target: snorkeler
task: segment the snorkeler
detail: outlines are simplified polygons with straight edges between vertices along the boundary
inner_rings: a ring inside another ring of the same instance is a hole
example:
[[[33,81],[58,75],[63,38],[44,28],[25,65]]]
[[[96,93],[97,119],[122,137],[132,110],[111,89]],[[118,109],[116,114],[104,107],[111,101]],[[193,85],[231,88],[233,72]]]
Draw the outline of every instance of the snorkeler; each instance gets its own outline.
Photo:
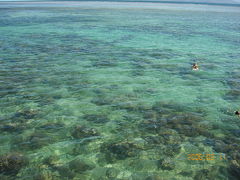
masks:
[[[235,115],[236,115],[240,116],[240,111],[235,111]]]
[[[192,70],[198,70],[199,68],[200,67],[196,64],[198,63],[194,63],[192,66]]]

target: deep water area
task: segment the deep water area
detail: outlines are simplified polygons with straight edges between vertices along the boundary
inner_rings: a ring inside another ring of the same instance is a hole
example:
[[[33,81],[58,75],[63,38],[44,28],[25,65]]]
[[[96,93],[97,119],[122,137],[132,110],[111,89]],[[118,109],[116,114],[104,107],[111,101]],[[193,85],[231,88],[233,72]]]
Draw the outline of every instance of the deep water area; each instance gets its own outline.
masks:
[[[219,11],[204,9],[194,9],[195,5],[191,5],[189,9],[144,8],[144,6],[136,8],[131,7],[111,8],[110,4],[107,8],[95,6],[55,7],[47,4],[43,7],[5,7],[0,6],[0,176],[0,180],[152,180],[237,180],[240,176],[240,118],[233,113],[240,108],[240,8],[236,7],[239,11],[232,11],[231,7],[218,7]],[[199,65],[199,71],[193,71],[191,67],[196,61]]]

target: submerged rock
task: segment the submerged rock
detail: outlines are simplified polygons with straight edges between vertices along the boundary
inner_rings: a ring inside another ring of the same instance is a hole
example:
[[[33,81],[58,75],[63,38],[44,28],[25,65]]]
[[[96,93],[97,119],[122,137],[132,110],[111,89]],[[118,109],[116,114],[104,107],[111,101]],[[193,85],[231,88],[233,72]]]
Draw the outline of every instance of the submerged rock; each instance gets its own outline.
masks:
[[[84,126],[79,126],[81,125],[77,126],[76,126],[72,132],[71,134],[73,137],[78,139],[79,138],[85,138],[94,136],[98,136],[100,134],[93,128],[88,128]]]
[[[17,153],[8,153],[10,154],[1,155],[0,158],[0,173],[7,174],[17,174],[21,168],[23,168],[27,163],[27,159],[23,154]]]

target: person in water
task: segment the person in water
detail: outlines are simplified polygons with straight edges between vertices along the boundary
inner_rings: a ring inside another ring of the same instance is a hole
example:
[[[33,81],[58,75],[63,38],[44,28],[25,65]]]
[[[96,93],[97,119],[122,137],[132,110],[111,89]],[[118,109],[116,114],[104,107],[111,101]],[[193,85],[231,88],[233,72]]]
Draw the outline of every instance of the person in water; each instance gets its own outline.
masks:
[[[240,111],[235,111],[235,115],[236,115],[240,116]]]
[[[192,70],[198,70],[199,68],[198,64],[196,63],[195,62],[192,66]]]

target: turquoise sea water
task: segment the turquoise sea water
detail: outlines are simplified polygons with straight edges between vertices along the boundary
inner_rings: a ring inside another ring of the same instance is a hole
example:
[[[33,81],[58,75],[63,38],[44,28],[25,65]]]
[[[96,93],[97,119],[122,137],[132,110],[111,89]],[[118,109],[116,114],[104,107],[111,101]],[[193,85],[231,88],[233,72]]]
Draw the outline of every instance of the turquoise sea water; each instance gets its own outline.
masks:
[[[49,180],[53,179],[100,180],[176,180],[237,179],[240,175],[239,147],[240,125],[240,118],[234,115],[234,111],[240,109],[240,8],[236,7],[180,6],[173,8],[163,5],[125,4],[121,6],[110,4],[93,3],[75,6],[68,3],[70,7],[45,3],[40,6],[17,6],[0,5],[0,166],[0,179],[34,179]],[[192,71],[191,66],[196,61],[200,67],[200,71]]]

